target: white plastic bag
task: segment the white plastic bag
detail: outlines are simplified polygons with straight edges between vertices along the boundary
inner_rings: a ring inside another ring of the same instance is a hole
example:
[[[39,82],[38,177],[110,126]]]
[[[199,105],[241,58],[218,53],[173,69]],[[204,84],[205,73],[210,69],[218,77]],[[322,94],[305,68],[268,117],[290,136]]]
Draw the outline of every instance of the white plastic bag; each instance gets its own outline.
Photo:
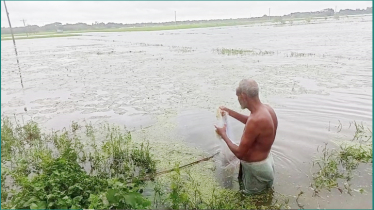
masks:
[[[217,163],[217,168],[218,176],[222,185],[227,188],[232,188],[233,183],[232,183],[235,172],[239,169],[239,165],[240,161],[231,151],[224,140],[217,133],[217,138],[219,139],[220,143],[218,158]],[[216,118],[217,116],[217,126],[219,127],[223,127],[226,123],[226,132],[228,137],[234,144],[239,145],[233,141],[235,137],[232,130],[231,124],[228,119],[228,113],[226,112],[222,112],[222,110],[218,108]]]

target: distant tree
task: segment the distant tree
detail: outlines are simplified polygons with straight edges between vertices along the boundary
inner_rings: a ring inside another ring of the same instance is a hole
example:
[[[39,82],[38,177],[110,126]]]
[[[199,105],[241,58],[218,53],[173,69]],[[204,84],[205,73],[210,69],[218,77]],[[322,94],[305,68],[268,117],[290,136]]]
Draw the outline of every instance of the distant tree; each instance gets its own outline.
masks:
[[[35,25],[23,27],[14,27],[13,29],[14,33],[23,33],[27,32],[31,33],[46,32],[50,31],[50,32],[64,29],[65,30],[77,31],[95,29],[117,28],[126,27],[131,27],[154,26],[159,25],[166,26],[173,25],[176,23],[173,21],[161,23],[141,23],[127,24],[110,22],[106,24],[102,22],[94,21],[96,22],[89,25],[85,23],[66,24],[62,24],[59,22],[51,23],[40,27]],[[350,9],[341,10],[335,13],[334,9],[328,8],[320,11],[308,12],[297,12],[275,18],[272,20],[281,24],[285,24],[286,23],[285,19],[291,19],[289,22],[292,26],[294,17],[295,18],[305,19],[306,23],[310,23],[313,17],[320,17],[326,20],[330,17],[333,17],[338,20],[340,16],[345,17],[349,15],[353,15],[372,14],[372,7],[368,7],[365,9],[358,9],[354,10]],[[223,22],[238,23],[247,22],[255,20],[268,20],[269,18],[267,14],[265,14],[261,17],[230,19],[200,20],[186,21],[179,21],[178,24],[218,24]],[[10,31],[9,27],[1,27],[1,34],[10,34]]]
[[[40,27],[36,25],[28,25],[27,28],[28,33],[35,33],[33,34],[40,32]]]

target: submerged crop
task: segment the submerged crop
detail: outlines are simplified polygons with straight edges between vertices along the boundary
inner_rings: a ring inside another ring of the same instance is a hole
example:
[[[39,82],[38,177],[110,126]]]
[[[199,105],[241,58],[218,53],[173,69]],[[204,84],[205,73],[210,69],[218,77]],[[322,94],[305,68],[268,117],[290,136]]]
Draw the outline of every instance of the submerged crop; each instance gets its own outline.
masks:
[[[351,141],[334,141],[334,143],[340,147],[336,148],[328,148],[326,143],[322,149],[321,153],[322,153],[321,157],[313,161],[313,166],[317,166],[317,171],[313,173],[313,178],[312,187],[316,194],[323,189],[331,190],[332,189],[338,189],[341,193],[346,192],[352,194],[351,183],[350,183],[359,164],[366,163],[372,163],[372,133],[370,129],[366,128],[361,124],[354,122],[356,131]]]

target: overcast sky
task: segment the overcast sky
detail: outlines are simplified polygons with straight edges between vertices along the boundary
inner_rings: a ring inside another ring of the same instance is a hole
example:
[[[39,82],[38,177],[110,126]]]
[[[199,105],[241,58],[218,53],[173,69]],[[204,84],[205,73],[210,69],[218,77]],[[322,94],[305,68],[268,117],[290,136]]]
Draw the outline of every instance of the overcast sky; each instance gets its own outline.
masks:
[[[67,1],[37,1],[33,2],[29,1],[16,1],[12,2],[8,1],[6,3],[13,27],[23,26],[22,18],[26,20],[26,24],[35,25],[43,25],[54,22],[60,22],[64,24],[82,22],[90,24],[96,21],[105,23],[109,22],[126,23],[174,21],[174,11],[177,11],[177,20],[221,19],[230,18],[238,18],[262,16],[269,13],[269,7],[271,15],[282,15],[294,12],[317,11],[327,8],[338,9],[364,9],[372,6],[372,1],[316,1],[298,2],[294,1],[286,2],[273,2],[267,1],[257,2],[253,1],[227,2],[215,2],[211,1],[203,2],[198,2],[194,1],[190,2],[185,1],[173,2],[168,1],[164,2],[144,2],[136,1],[132,2],[118,1],[111,2]],[[1,3],[1,27],[8,27],[8,24],[3,1]]]

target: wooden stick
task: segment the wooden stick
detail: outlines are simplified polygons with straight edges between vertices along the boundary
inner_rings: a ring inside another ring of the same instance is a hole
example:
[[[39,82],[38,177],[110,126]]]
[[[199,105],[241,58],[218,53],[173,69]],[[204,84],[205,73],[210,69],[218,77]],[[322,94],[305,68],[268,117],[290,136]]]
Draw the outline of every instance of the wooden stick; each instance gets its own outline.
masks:
[[[206,157],[202,159],[198,160],[188,164],[186,164],[178,168],[180,169],[197,164],[201,162],[210,160],[211,159],[216,155],[220,152],[218,152],[208,157]],[[157,176],[164,174],[169,173],[176,170],[175,168],[171,169],[170,169],[158,172],[151,177],[150,176],[146,176],[139,180],[142,181],[148,180],[150,179]],[[127,184],[131,183],[131,181],[128,181]]]

